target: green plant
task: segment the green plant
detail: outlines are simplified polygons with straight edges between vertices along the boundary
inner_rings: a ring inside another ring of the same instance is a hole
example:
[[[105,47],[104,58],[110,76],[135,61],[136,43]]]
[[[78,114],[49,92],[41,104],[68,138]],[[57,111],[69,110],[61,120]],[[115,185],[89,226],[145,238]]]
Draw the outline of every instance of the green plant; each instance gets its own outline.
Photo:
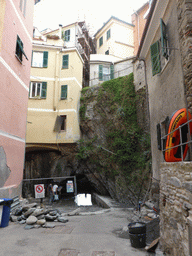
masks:
[[[137,122],[137,113],[136,109],[137,99],[137,94],[135,91],[133,80],[133,73],[128,76],[119,78],[104,82],[98,89],[97,94],[93,92],[91,88],[83,88],[83,100],[81,100],[80,115],[82,123],[85,119],[86,105],[91,102],[93,95],[93,100],[98,102],[94,105],[94,111],[100,118],[100,122],[102,125],[102,134],[105,138],[105,144],[102,148],[99,144],[101,140],[84,140],[79,142],[79,150],[77,156],[79,160],[88,161],[94,165],[95,171],[101,173],[113,181],[118,177],[122,177],[123,183],[127,186],[134,186],[138,193],[135,198],[139,198],[142,192],[144,184],[148,181],[149,174],[151,169],[151,159],[150,136],[140,128]],[[144,95],[145,90],[141,91]]]

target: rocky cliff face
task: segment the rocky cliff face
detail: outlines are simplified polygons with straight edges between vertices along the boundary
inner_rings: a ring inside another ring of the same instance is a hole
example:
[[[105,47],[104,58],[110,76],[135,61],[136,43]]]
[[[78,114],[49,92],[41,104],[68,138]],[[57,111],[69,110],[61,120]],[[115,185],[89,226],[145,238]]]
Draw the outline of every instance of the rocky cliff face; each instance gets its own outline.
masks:
[[[146,190],[149,183],[150,169],[150,139],[146,129],[141,129],[142,126],[138,124],[136,105],[140,104],[146,96],[143,92],[136,94],[134,89],[132,73],[130,76],[116,79],[104,83],[99,87],[85,88],[82,90],[80,111],[82,139],[79,143],[79,151],[77,155],[80,166],[86,166],[88,171],[100,176],[99,180],[111,196],[122,202],[128,202],[134,204],[145,195]],[[147,119],[143,112],[142,118],[140,110],[140,119]]]
[[[144,93],[136,95],[133,83],[133,75],[112,80],[103,83],[100,87],[83,88],[81,97],[80,114],[80,125],[82,136],[81,140],[67,153],[67,145],[58,145],[62,148],[61,152],[45,152],[43,153],[35,152],[27,154],[26,165],[25,178],[31,176],[30,169],[35,177],[56,177],[76,175],[82,182],[78,182],[77,186],[82,188],[82,192],[88,187],[96,192],[105,195],[109,195],[123,203],[135,204],[146,195],[146,191],[149,185],[150,167],[150,139],[146,129],[141,128],[142,126],[138,124],[136,106],[142,102]],[[140,119],[146,118],[140,110]],[[83,187],[83,181],[85,182]]]

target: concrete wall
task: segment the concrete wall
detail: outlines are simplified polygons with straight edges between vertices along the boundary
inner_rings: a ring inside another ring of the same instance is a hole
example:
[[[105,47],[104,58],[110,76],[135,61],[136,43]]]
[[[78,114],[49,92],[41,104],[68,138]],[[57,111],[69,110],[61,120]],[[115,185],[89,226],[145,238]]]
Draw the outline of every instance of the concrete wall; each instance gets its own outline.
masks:
[[[192,233],[189,233],[189,224],[192,220],[191,212],[192,206],[192,162],[181,162],[179,163],[162,163],[160,171],[161,171],[160,180],[160,226],[161,244],[163,247],[164,251],[168,253],[173,256],[185,256],[192,255],[192,250],[189,255],[189,238],[192,239]]]

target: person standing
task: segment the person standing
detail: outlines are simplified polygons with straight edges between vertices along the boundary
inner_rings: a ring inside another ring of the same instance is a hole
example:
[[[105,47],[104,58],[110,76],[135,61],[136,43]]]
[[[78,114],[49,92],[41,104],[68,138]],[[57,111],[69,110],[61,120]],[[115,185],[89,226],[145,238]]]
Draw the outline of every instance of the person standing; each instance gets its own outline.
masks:
[[[49,200],[49,204],[52,204],[53,200],[53,187],[51,182],[48,187],[48,194]]]
[[[58,185],[56,184],[54,184],[53,189],[53,197],[54,195],[53,201],[55,201],[55,195],[57,195]]]

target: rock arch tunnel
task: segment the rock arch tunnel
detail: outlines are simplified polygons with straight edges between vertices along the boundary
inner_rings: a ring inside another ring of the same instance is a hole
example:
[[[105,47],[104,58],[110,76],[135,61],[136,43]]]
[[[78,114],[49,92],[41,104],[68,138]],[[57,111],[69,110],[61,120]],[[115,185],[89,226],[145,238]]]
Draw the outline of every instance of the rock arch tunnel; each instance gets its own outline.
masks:
[[[102,177],[83,164],[79,162],[76,156],[76,151],[74,147],[61,152],[61,151],[56,148],[52,148],[46,147],[39,146],[35,147],[27,147],[26,149],[25,162],[23,187],[22,192],[23,197],[34,197],[34,186],[38,181],[45,185],[45,189],[50,182],[54,182],[61,186],[62,190],[61,192],[63,197],[70,196],[70,194],[67,194],[66,187],[66,183],[71,177],[75,176],[76,178],[77,189],[76,192],[79,193],[96,193],[104,195],[108,195],[109,193],[106,188],[102,181]],[[45,178],[41,180],[39,178]],[[37,180],[31,180],[33,179],[39,179]],[[59,179],[55,177],[60,177]]]

